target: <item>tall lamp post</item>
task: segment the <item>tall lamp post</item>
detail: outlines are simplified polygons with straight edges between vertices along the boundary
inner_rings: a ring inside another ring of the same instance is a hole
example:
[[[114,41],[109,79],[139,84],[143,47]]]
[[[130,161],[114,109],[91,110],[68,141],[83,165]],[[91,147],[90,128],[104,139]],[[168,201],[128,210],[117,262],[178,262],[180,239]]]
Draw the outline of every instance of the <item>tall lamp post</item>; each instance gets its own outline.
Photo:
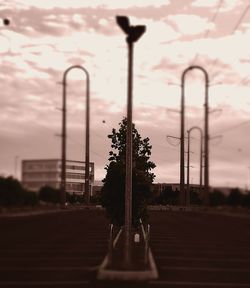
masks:
[[[15,178],[18,179],[18,174],[17,176],[18,172],[17,174],[18,170],[18,162],[19,156],[15,156]]]
[[[200,70],[204,73],[205,83],[205,92],[204,115],[204,145],[204,191],[204,204],[208,206],[209,198],[209,127],[208,123],[209,119],[208,102],[208,97],[209,79],[207,71],[201,66],[193,65],[195,66],[190,66],[183,71],[181,79],[181,131],[181,135],[180,160],[181,158],[180,165],[180,201],[181,205],[185,205],[185,173],[184,168],[185,170],[184,149],[185,144],[184,141],[185,121],[184,117],[185,113],[185,77],[188,72],[194,69]]]
[[[189,205],[190,203],[190,187],[189,183],[190,175],[190,138],[191,132],[196,129],[197,130],[200,132],[200,184],[199,182],[200,188],[200,193],[202,190],[202,186],[203,172],[202,174],[203,168],[202,170],[203,164],[203,133],[201,128],[197,126],[194,126],[187,131],[188,135],[188,149],[187,168],[187,190],[186,201],[186,205]]]
[[[131,260],[131,238],[132,216],[132,153],[132,123],[133,93],[132,95],[133,87],[133,44],[142,36],[146,29],[146,26],[141,25],[135,26],[131,26],[128,17],[124,16],[117,16],[116,21],[119,26],[127,36],[126,41],[128,45],[128,74],[127,109],[127,123],[126,146],[126,173],[125,196],[125,252],[125,264],[130,266]]]
[[[66,197],[66,94],[66,89],[67,83],[66,83],[68,72],[74,69],[80,69],[85,73],[86,77],[86,124],[85,147],[85,188],[86,202],[89,206],[90,195],[89,182],[89,126],[90,120],[89,122],[90,115],[89,111],[90,109],[89,82],[90,82],[89,78],[89,74],[87,70],[83,67],[79,65],[73,65],[68,68],[64,71],[63,78],[63,96],[62,119],[62,150],[61,163],[62,167],[61,176],[61,193],[60,198],[62,207],[65,207]]]

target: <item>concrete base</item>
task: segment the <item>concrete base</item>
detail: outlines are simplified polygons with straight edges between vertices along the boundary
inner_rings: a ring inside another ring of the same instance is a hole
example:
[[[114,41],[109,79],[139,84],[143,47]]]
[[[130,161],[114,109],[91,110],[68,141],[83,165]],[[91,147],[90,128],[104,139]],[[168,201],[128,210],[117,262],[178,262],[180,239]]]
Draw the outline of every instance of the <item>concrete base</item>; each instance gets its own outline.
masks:
[[[120,264],[123,259],[120,258],[122,254],[117,254],[114,264],[110,266],[109,259],[109,254],[107,254],[99,268],[97,274],[97,279],[100,280],[123,281],[146,281],[153,280],[158,278],[158,273],[157,269],[151,249],[149,246],[148,251],[148,259],[147,264],[141,265],[131,265],[131,269],[125,268]],[[114,241],[114,248],[120,239],[120,243],[123,243],[121,237],[121,229]],[[146,240],[146,233],[144,229],[143,225],[141,225],[141,234],[144,239],[144,243]],[[125,248],[121,245],[120,246],[116,249],[123,249],[119,251],[121,252]],[[134,258],[134,260],[136,263],[138,258]],[[137,249],[136,246],[133,248]]]
[[[153,280],[158,278],[158,273],[152,252],[151,251],[149,247],[149,268],[148,268],[144,270],[135,270],[137,271],[129,270],[117,270],[109,269],[107,268],[108,262],[108,255],[105,257],[97,273],[97,279],[100,280],[124,281],[146,281]]]

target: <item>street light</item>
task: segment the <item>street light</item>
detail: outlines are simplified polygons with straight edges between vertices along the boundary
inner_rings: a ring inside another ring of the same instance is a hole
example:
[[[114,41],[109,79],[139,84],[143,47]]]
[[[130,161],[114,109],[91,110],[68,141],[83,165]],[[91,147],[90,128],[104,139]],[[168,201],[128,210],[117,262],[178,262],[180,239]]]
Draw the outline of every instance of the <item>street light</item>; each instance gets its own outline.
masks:
[[[66,81],[68,72],[73,69],[80,69],[85,73],[86,77],[86,118],[85,151],[85,188],[86,202],[89,206],[90,195],[89,184],[89,129],[90,117],[89,112],[90,108],[89,83],[90,82],[89,78],[89,74],[87,70],[83,67],[79,65],[74,65],[66,69],[63,75],[63,90],[62,125],[62,154],[61,163],[62,167],[61,176],[61,206],[65,208],[66,196],[66,88],[67,84]]]
[[[131,26],[128,17],[124,16],[117,16],[116,21],[118,25],[123,31],[127,35],[126,40],[128,47],[128,74],[127,109],[127,123],[126,146],[126,173],[125,196],[125,224],[124,222],[125,230],[125,263],[128,267],[131,262],[131,243],[130,245],[131,238],[132,216],[132,109],[133,104],[132,100],[133,82],[133,45],[143,34],[146,30],[146,26],[142,25],[135,26]]]
[[[194,69],[200,70],[204,73],[205,81],[205,91],[204,114],[204,144],[204,167],[205,165],[204,174],[204,204],[208,206],[209,196],[209,132],[208,119],[209,117],[208,98],[209,79],[207,71],[201,66],[194,65],[195,66],[190,66],[183,71],[181,78],[181,130],[180,135],[181,133],[180,139],[181,137],[180,158],[180,204],[183,205],[185,204],[185,172],[184,147],[185,143],[184,142],[185,120],[184,118],[185,112],[184,98],[185,94],[185,77],[188,72]]]
[[[202,172],[203,162],[203,133],[201,128],[197,126],[193,126],[187,131],[188,135],[188,149],[187,168],[187,190],[186,201],[186,205],[189,205],[190,203],[190,187],[189,183],[190,173],[189,174],[190,168],[190,136],[192,131],[196,129],[197,130],[200,132],[200,194],[202,190],[202,182],[203,176]]]
[[[15,168],[15,178],[18,179],[18,174],[17,176],[18,172],[17,174],[18,168],[18,162],[19,156],[15,156],[15,164],[14,162],[15,166],[14,164]]]

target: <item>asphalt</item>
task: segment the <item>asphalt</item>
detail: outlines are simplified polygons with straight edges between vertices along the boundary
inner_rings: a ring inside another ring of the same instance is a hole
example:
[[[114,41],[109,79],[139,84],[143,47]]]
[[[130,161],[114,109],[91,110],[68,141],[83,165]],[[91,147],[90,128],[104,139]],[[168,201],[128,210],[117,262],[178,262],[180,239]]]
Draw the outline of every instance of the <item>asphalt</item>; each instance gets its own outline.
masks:
[[[65,211],[54,213],[31,215],[26,214],[18,217],[0,217],[0,229],[1,233],[0,242],[0,287],[33,287],[92,287],[91,283],[95,276],[95,271],[103,259],[107,251],[108,243],[108,222],[105,217],[103,211],[95,210],[76,210],[72,211]]]
[[[172,287],[176,288],[199,287],[205,288],[209,287],[236,287],[250,287],[250,217],[239,217],[233,214],[214,213],[181,211],[170,212],[172,211],[152,211],[150,215],[151,229],[151,248],[154,255],[160,278],[156,281],[151,282],[150,287]]]
[[[108,222],[105,216],[105,212],[101,210],[77,210],[71,211],[67,210],[53,213],[33,215],[21,215],[17,217],[0,217],[0,287],[14,288],[29,287],[71,288],[78,287],[164,287],[183,288],[200,287],[205,288],[218,287],[233,288],[250,287],[250,217],[236,217],[232,214],[228,215],[202,212],[178,211],[150,211],[151,237],[151,247],[159,273],[159,279],[145,283],[100,283],[95,280],[96,272],[107,252],[108,242]]]

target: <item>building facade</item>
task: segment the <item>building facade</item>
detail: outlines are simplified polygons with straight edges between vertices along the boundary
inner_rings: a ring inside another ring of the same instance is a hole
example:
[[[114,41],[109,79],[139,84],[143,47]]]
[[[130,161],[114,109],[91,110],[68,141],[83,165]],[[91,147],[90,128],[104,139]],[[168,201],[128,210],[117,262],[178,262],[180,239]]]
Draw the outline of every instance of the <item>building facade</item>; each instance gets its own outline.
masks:
[[[25,188],[32,191],[38,192],[41,187],[45,186],[49,186],[56,189],[60,189],[61,177],[61,171],[62,167],[60,159],[37,159],[35,160],[22,160],[22,183]],[[85,175],[85,162],[70,160],[66,160],[66,191],[70,193],[82,194],[84,193]],[[90,169],[89,173],[90,177],[90,193],[92,197],[92,195],[94,180],[94,163],[90,161]]]

